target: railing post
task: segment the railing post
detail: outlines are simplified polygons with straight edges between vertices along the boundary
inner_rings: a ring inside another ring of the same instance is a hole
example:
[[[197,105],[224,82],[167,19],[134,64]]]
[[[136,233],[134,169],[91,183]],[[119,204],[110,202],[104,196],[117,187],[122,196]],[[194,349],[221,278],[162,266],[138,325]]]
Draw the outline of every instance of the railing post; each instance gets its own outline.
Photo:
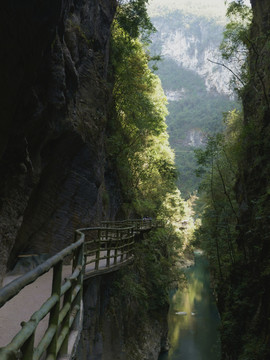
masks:
[[[114,260],[114,264],[118,263],[117,262],[118,249],[119,239],[119,231],[117,228],[116,233],[115,249]]]
[[[73,244],[70,248],[64,251],[51,262],[46,261],[43,267],[40,268],[43,274],[53,267],[52,293],[53,297],[48,299],[50,306],[47,310],[46,314],[50,314],[46,336],[41,340],[44,342],[35,349],[34,345],[35,339],[35,329],[28,338],[27,331],[21,331],[25,333],[24,344],[15,350],[21,350],[22,360],[30,360],[42,354],[42,359],[45,354],[47,359],[56,360],[59,354],[63,355],[67,353],[70,328],[72,323],[77,322],[80,316],[82,310],[81,305],[82,300],[83,282],[85,267],[85,262],[84,243],[84,236],[77,244]],[[95,263],[95,271],[99,270],[100,261],[106,258],[106,266],[119,264],[118,257],[121,263],[131,257],[134,252],[134,238],[136,233],[142,229],[160,226],[161,221],[137,219],[119,222],[119,228],[116,223],[114,229],[108,222],[105,228],[91,228],[98,235],[89,241],[92,250],[89,263],[92,270]],[[62,258],[68,256],[73,253],[73,257],[72,274],[77,269],[76,276],[74,273],[69,282],[65,283],[61,290],[63,261]],[[41,321],[34,317],[30,321],[30,330],[34,328],[34,321]],[[83,235],[79,231],[75,233],[75,241],[77,241],[79,234]],[[124,224],[131,224],[131,227],[121,228]],[[47,351],[45,350],[48,343],[51,338]],[[4,354],[5,349],[0,350],[1,354]],[[107,252],[107,257],[102,255]],[[61,298],[61,291],[63,295],[64,299]],[[103,243],[107,244],[103,249]],[[92,258],[95,253],[96,258]],[[28,331],[28,327],[23,329]],[[70,305],[69,311],[67,304]],[[40,275],[37,274],[35,279]],[[112,258],[112,265],[110,259],[110,258]],[[47,301],[43,306],[47,305]],[[62,308],[66,305],[65,309]],[[69,288],[71,281],[71,287]],[[62,306],[62,300],[64,305]]]
[[[135,239],[135,235],[133,227],[132,229],[132,233],[131,236],[132,234],[131,240],[133,244],[132,247],[132,256],[134,254],[134,250],[135,244],[134,246]]]
[[[108,233],[108,229],[106,229],[106,241],[107,253],[106,266],[109,267],[110,265],[110,261],[111,241],[109,239]]]
[[[130,231],[128,239],[127,250],[128,248],[127,254],[127,258],[131,257],[132,250],[133,234],[133,228],[131,228]]]
[[[99,228],[98,233],[97,245],[96,254],[95,269],[96,270],[100,269],[99,268],[99,261],[100,255],[101,239],[101,231]]]
[[[64,305],[68,303],[69,305],[69,309],[61,325],[61,328],[65,328],[67,327],[69,328],[70,315],[71,311],[71,306],[72,296],[73,286],[71,286],[71,288],[65,293],[63,303]],[[69,335],[67,335],[64,340],[60,350],[59,353],[59,354],[64,355],[68,353],[68,349]]]
[[[84,267],[83,269],[84,261],[84,255],[83,251],[84,247],[82,243],[82,245],[74,251],[72,265],[72,274],[78,266],[79,267],[81,268],[81,272],[76,281],[72,281],[72,285],[69,290],[65,293],[64,298],[63,304],[69,304],[69,311],[68,311],[62,324],[62,328],[69,328],[70,319],[70,315],[72,311],[72,310],[77,304],[79,307],[81,312],[81,306],[82,292],[83,286],[82,288],[83,277]],[[68,353],[69,334],[68,334],[62,344],[59,354],[64,355]],[[75,288],[78,283],[80,286],[80,291],[77,295],[75,301],[74,299],[74,304],[72,304],[72,296],[74,289]]]
[[[48,354],[55,360],[57,356],[57,348],[58,326],[59,317],[60,303],[61,285],[62,279],[62,268],[63,262],[61,259],[53,268],[53,274],[52,291],[52,295],[56,293],[59,297],[59,298],[57,302],[54,306],[50,312],[49,325],[50,327],[51,325],[56,327],[56,331],[54,335],[48,348],[47,353]]]
[[[124,258],[125,244],[125,232],[127,232],[127,234],[129,230],[124,230],[126,231],[122,233],[121,233],[120,237],[121,236],[120,242],[121,248],[121,255],[120,262],[123,262]]]
[[[84,244],[84,243],[77,249],[73,264],[73,271],[74,271],[76,267],[81,266],[81,271],[77,281],[77,284],[81,285],[80,286],[80,291],[77,296],[74,302],[74,306],[78,305],[80,308],[80,310],[79,315],[81,311],[81,306],[83,295],[83,280],[85,271]],[[75,284],[73,288],[77,285]]]
[[[35,330],[32,335],[27,339],[21,348],[22,356],[21,360],[29,360],[33,358],[34,348]],[[22,327],[24,326],[24,323],[21,323]]]

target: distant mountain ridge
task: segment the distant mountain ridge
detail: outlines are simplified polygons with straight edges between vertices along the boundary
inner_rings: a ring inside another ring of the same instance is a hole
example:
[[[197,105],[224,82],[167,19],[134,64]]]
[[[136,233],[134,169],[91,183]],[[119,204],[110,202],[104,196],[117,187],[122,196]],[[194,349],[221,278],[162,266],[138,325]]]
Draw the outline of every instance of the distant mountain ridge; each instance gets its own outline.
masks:
[[[162,59],[158,64],[158,73],[169,102],[168,108],[170,113],[167,120],[170,143],[175,152],[176,165],[180,175],[178,184],[183,196],[187,197],[198,188],[199,182],[195,174],[196,164],[194,149],[205,145],[207,135],[221,130],[223,126],[223,114],[236,106],[236,102],[232,100],[232,92],[229,86],[230,78],[230,72],[223,67],[210,62],[222,62],[219,50],[219,45],[222,40],[222,35],[225,21],[221,22],[219,17],[210,16],[206,17],[188,12],[179,9],[172,12],[168,11],[150,18],[158,31],[152,36],[151,55],[161,55]],[[190,0],[191,7],[195,4],[198,0]],[[159,3],[162,1],[156,0],[153,3]],[[207,0],[208,5],[213,1]],[[215,0],[220,3],[224,1]]]
[[[225,16],[226,12],[225,0],[165,0],[149,0],[149,13],[151,17],[159,16],[161,13],[165,15],[166,14],[171,13],[178,10],[182,11],[186,14],[190,14],[198,16],[203,16],[209,19],[214,19],[218,23],[223,24],[227,21]]]
[[[194,15],[186,15],[182,12],[176,10],[174,13],[163,16],[155,17],[152,20],[158,31],[153,35],[152,40],[154,45],[153,50],[161,55],[165,58],[169,58],[176,62],[176,64],[185,69],[194,71],[205,80],[205,86],[207,91],[214,91],[224,95],[233,95],[229,87],[231,73],[225,68],[212,62],[222,62],[219,50],[219,45],[222,39],[223,26],[219,25],[213,20],[202,17],[198,17]]]

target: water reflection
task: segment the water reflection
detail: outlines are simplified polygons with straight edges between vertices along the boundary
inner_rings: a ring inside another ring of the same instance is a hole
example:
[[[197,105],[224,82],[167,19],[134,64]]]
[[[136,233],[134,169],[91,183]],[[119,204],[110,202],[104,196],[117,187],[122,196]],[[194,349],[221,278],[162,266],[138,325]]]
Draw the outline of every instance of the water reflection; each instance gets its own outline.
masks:
[[[215,302],[211,292],[207,260],[198,250],[195,254],[195,265],[185,271],[188,281],[188,289],[175,291],[171,296],[171,304],[168,317],[169,327],[170,351],[166,354],[162,354],[158,360],[220,360],[220,350],[218,333],[217,329],[219,325],[219,318]]]

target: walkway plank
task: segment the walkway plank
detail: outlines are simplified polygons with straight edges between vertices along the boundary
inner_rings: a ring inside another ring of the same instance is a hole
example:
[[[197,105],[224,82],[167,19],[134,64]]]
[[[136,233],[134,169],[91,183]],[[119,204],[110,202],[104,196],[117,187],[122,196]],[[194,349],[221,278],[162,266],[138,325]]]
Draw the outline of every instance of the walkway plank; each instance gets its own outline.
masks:
[[[22,289],[19,293],[4,305],[0,310],[0,347],[6,346],[20,330],[21,328],[20,324],[29,320],[33,313],[39,309],[44,302],[48,299],[51,294],[51,288],[53,271],[52,269],[40,277],[36,281]],[[110,268],[106,267],[106,260],[101,260],[99,266],[99,270],[96,271],[94,262],[86,266],[85,270],[86,278],[90,278],[99,274],[103,274],[109,272],[119,269],[121,257],[121,252],[117,258],[117,265],[114,266],[113,259],[110,259]],[[48,324],[48,315],[40,323],[36,331],[35,341],[35,345],[37,345],[46,331]],[[62,282],[66,278],[71,275],[71,266],[63,266],[62,275]],[[4,280],[4,286],[21,275],[7,275]],[[101,257],[106,256],[106,251],[101,251]],[[95,259],[93,256],[86,259],[88,261]]]
[[[49,318],[49,312],[58,311],[59,305],[63,311],[59,323],[61,327],[60,332],[65,330],[63,323],[68,321],[69,331],[68,339],[74,344],[79,338],[81,325],[71,326],[75,316],[65,317],[69,310],[68,305],[74,310],[81,324],[83,314],[81,301],[82,275],[85,279],[114,271],[134,260],[133,250],[135,234],[151,230],[154,227],[159,227],[158,223],[153,224],[151,220],[136,219],[116,222],[107,222],[105,227],[87,228],[76,230],[76,236],[81,238],[41,264],[36,269],[29,272],[12,284],[13,280],[18,279],[21,275],[7,275],[3,285],[11,284],[1,291],[1,305],[5,304],[0,308],[0,340],[1,356],[8,360],[10,353],[6,356],[7,352],[22,350],[28,336],[33,334],[34,323],[29,321],[32,316],[33,321],[39,321],[35,332],[34,348],[44,339],[44,334],[48,328]],[[71,351],[69,341],[68,348],[62,345],[63,336],[56,332],[58,350],[54,350],[60,360],[64,359],[59,350],[70,353],[67,358],[70,359]],[[53,268],[62,270],[62,277],[58,280],[58,272],[54,272],[54,283],[58,282],[54,295],[55,307],[49,304],[53,279]],[[67,255],[72,259],[75,270],[72,275],[72,265],[61,265]],[[83,247],[85,245],[84,256],[88,256],[82,269]],[[21,333],[21,323],[26,323]],[[65,295],[59,299],[60,292]],[[11,342],[16,335],[16,341]],[[64,297],[66,302],[63,309]],[[31,359],[33,350],[30,349]],[[96,257],[99,259],[97,263]],[[42,318],[46,314],[44,320]]]

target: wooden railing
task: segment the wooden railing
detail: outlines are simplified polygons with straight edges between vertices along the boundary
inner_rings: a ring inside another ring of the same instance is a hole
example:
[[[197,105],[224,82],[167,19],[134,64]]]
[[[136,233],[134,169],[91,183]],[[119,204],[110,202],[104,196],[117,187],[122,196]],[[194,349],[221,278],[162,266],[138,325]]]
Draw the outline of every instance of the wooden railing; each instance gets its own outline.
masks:
[[[125,226],[128,227],[133,227],[134,231],[140,232],[141,231],[146,230],[150,230],[150,229],[164,226],[163,221],[161,220],[154,220],[150,218],[147,218],[143,219],[130,219],[119,221],[102,221],[101,224],[106,227],[120,227],[120,228]]]
[[[131,261],[133,259],[133,255],[135,232],[133,227],[104,227],[100,228],[86,228],[78,230],[76,233],[83,232],[85,236],[85,249],[84,253],[85,259],[85,265],[84,278],[92,277],[105,272],[110,272],[115,270]]]
[[[39,277],[53,268],[52,287],[51,295],[45,302],[31,317],[29,321],[21,324],[22,328],[8,345],[0,350],[0,360],[7,360],[19,359],[26,360],[38,360],[46,353],[46,360],[52,360],[63,354],[67,354],[68,340],[69,334],[75,319],[78,317],[81,308],[83,273],[83,258],[84,235],[82,235],[80,239],[43,263],[31,271],[8,284],[0,290],[0,307],[22,290],[26,286],[33,282]],[[49,321],[47,330],[39,343],[34,348],[35,334],[36,330],[39,324],[49,313]],[[72,265],[72,273],[63,283],[62,276],[63,260],[71,254],[73,258]]]
[[[160,227],[162,223],[147,219],[136,219],[111,222],[103,222],[102,227],[78,229],[75,233],[75,242],[31,271],[11,282],[0,290],[0,308],[16,295],[26,286],[33,282],[51,269],[53,270],[51,295],[38,310],[33,314],[28,322],[21,324],[22,328],[15,336],[9,344],[0,349],[0,360],[6,360],[20,359],[25,360],[37,360],[41,359],[52,360],[61,359],[61,355],[68,354],[69,335],[75,322],[82,317],[82,297],[83,279],[116,270],[120,267],[132,261],[135,235],[139,232],[149,230],[154,227]],[[49,320],[47,328],[37,345],[35,339],[36,330],[39,324],[49,314]],[[71,273],[67,278],[63,279],[62,274],[63,262],[72,257]]]

